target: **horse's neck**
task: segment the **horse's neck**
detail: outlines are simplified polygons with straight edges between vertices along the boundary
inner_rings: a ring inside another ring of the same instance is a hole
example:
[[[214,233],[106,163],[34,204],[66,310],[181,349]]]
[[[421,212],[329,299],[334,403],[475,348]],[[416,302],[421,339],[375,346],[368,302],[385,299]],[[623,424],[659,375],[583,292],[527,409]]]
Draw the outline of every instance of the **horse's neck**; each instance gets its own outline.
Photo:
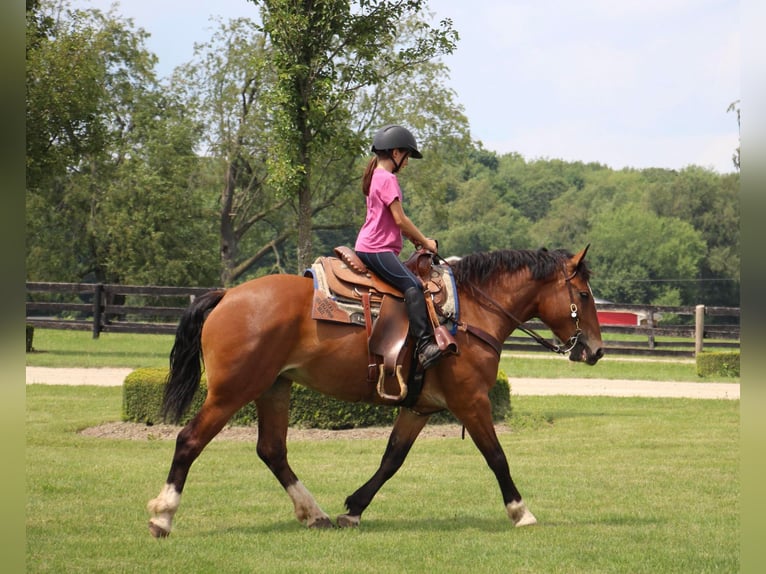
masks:
[[[466,287],[461,295],[461,319],[466,323],[475,325],[496,336],[499,340],[503,340],[520,324],[530,319],[537,313],[537,294],[539,287],[538,282],[531,279],[527,273],[520,272],[510,275],[502,279],[476,288]]]

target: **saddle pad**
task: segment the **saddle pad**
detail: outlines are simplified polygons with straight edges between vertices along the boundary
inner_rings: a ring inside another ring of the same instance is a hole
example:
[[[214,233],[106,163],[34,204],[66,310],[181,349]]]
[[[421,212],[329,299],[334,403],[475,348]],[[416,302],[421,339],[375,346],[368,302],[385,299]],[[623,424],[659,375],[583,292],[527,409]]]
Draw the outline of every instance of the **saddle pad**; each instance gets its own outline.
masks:
[[[314,315],[315,319],[335,321],[365,325],[363,307],[358,300],[339,296],[331,290],[320,257],[303,275],[313,279],[316,296],[321,297],[325,306],[330,302],[336,306],[341,313]],[[431,270],[432,279],[437,281],[429,282],[429,288],[434,284],[444,284],[443,301],[440,305],[443,313],[454,320],[445,320],[442,316],[439,320],[448,325],[453,336],[456,332],[459,319],[459,302],[455,283],[451,268],[445,265],[434,265]],[[370,309],[374,320],[379,316],[379,305],[374,299]]]
[[[315,293],[314,297],[315,301],[312,318],[337,322],[357,324],[361,326],[365,325],[364,313],[363,308],[359,301],[337,296],[329,287],[323,265],[318,259],[311,267],[304,272],[304,276],[313,278]],[[371,307],[371,313],[373,320],[377,319],[379,312],[379,304]],[[331,304],[335,309],[327,309]],[[322,308],[323,312],[316,312]]]

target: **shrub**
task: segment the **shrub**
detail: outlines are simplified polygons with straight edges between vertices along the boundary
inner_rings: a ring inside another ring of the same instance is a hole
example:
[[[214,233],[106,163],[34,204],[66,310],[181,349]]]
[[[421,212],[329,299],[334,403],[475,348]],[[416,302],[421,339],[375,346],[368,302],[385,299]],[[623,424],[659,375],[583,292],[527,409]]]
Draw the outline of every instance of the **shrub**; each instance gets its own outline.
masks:
[[[335,430],[371,426],[387,426],[393,423],[397,410],[392,408],[361,403],[348,403],[332,398],[298,385],[293,385],[290,408],[289,424],[292,426]],[[167,370],[161,368],[137,369],[127,376],[123,385],[123,420],[151,425],[162,422],[161,409],[164,386],[167,376]],[[507,375],[499,370],[496,382],[490,393],[494,421],[503,421],[511,415],[510,388]],[[251,402],[238,411],[229,422],[230,425],[253,425],[257,419],[255,404]],[[199,388],[188,411],[181,421],[184,425],[199,410],[206,395],[206,381],[204,373]],[[431,421],[437,423],[456,422],[452,415],[447,411],[433,415]]]
[[[734,352],[702,352],[697,354],[696,359],[697,374],[701,377],[710,376],[740,377],[740,352],[736,351]]]
[[[134,370],[126,378],[123,385],[123,408],[122,419],[126,421],[143,423],[149,425],[163,422],[161,412],[164,387],[168,373],[167,369],[161,368],[146,368]],[[185,425],[196,413],[201,407],[207,392],[206,379],[203,372],[199,388],[195,394],[189,409],[182,418],[180,422]],[[233,425],[251,425],[256,419],[256,411],[254,403],[248,403],[233,416],[229,423]]]

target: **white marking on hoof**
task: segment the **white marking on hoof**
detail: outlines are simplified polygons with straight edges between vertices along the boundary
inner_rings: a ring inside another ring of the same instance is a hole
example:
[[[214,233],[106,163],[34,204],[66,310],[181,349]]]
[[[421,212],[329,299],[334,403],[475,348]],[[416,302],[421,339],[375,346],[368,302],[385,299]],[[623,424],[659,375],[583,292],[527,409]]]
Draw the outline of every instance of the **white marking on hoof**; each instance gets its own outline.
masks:
[[[149,528],[152,535],[156,538],[165,537],[171,533],[173,517],[177,510],[180,504],[180,495],[172,484],[165,484],[158,497],[149,501],[147,505],[147,509],[152,515],[149,522]]]
[[[299,480],[285,489],[293,502],[295,510],[295,514],[298,521],[310,527],[321,527],[332,524],[328,515],[320,508],[311,494]]]
[[[343,528],[354,528],[360,526],[360,516],[354,516],[347,514],[337,516],[337,523],[338,527]]]
[[[508,515],[516,527],[532,525],[536,524],[537,520],[533,514],[528,509],[523,501],[521,501],[508,503],[506,507]]]

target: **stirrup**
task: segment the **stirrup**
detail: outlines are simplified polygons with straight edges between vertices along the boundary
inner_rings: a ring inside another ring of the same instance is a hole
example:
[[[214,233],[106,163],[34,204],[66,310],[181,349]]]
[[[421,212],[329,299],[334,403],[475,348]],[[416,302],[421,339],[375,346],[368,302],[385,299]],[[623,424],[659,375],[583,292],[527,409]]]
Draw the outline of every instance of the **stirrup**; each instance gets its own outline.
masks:
[[[399,393],[397,395],[386,393],[385,388],[386,371],[384,365],[379,365],[379,375],[377,387],[377,391],[379,396],[384,399],[396,401],[402,401],[407,395],[408,391],[408,387],[402,375],[402,365],[396,365],[395,371],[396,379],[399,385]]]

